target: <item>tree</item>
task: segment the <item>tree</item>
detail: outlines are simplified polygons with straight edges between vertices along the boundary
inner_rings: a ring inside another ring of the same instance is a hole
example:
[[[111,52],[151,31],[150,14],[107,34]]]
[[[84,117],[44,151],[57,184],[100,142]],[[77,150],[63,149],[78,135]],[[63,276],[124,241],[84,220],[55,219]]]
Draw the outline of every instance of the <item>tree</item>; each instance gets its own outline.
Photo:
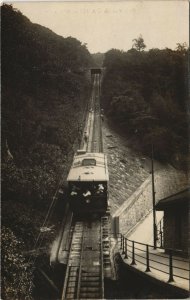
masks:
[[[146,47],[145,42],[144,44],[144,40],[141,34],[140,34],[138,38],[131,40],[134,42],[132,46],[134,48],[138,51],[144,50]]]
[[[180,52],[186,52],[188,47],[187,43],[185,42],[183,43],[177,43],[176,46],[177,44],[176,50]]]

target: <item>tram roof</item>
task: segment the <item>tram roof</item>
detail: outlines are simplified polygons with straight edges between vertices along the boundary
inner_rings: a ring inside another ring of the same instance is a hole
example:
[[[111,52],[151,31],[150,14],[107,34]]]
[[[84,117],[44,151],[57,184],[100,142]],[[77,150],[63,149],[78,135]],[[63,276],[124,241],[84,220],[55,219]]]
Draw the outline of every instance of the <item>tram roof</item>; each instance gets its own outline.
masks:
[[[83,154],[75,155],[74,158],[70,171],[68,175],[67,181],[99,181],[108,181],[109,179],[107,162],[107,158],[105,154],[103,153],[87,153]],[[94,161],[94,164],[90,164],[93,163]]]

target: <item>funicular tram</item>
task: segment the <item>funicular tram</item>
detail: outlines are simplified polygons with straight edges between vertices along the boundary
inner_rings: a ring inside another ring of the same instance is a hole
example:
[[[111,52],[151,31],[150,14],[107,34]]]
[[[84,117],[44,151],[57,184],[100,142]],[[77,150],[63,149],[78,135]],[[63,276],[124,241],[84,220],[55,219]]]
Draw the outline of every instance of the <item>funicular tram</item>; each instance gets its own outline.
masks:
[[[76,213],[87,213],[94,212],[105,213],[107,209],[108,203],[108,185],[109,179],[107,161],[107,156],[103,153],[86,153],[84,150],[83,152],[79,150],[75,156],[67,179],[68,185],[68,195],[72,211]]]

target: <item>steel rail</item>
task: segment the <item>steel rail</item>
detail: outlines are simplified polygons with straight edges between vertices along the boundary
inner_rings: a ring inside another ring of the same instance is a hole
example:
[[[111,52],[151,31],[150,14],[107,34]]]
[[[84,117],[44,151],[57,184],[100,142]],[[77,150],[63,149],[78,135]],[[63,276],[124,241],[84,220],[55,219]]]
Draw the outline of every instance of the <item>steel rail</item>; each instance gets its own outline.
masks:
[[[100,250],[101,266],[101,292],[102,296],[101,294],[102,299],[104,299],[104,268],[103,253],[103,238],[102,240],[103,230],[102,219],[101,217],[101,221],[100,236]]]
[[[79,271],[78,275],[77,290],[76,297],[78,300],[80,295],[81,281],[82,265],[82,257],[83,253],[84,239],[84,235],[85,229],[83,229],[82,238],[81,249],[80,258]]]
[[[103,152],[104,148],[103,146],[103,142],[102,127],[102,120],[101,116],[100,103],[100,85],[101,87],[100,79],[100,75],[99,77],[99,85],[98,94],[99,108],[99,116],[100,130],[100,145],[101,149],[100,147],[100,152]]]
[[[64,281],[64,285],[63,287],[62,298],[60,299],[65,300],[66,298],[65,299],[67,287],[68,282],[69,274],[70,269],[69,262],[71,255],[72,240],[73,236],[73,232],[72,231],[72,235],[69,247],[69,254],[67,267],[65,276]]]
[[[77,223],[76,221],[73,225],[74,225],[74,229],[73,230],[71,239],[69,247],[69,254],[67,267],[65,276],[63,289],[62,298],[60,299],[64,300],[66,299],[66,295],[68,283],[70,268],[74,266],[70,266],[69,263],[71,258],[72,250],[73,237],[75,232],[75,227]]]
[[[93,109],[94,113],[94,117],[93,130],[92,135],[91,148],[91,152],[99,152],[101,151],[96,151],[95,144],[94,146],[96,136],[98,136],[98,145],[99,143],[99,135],[97,130],[99,126],[99,125],[97,121],[97,113],[98,111],[96,97],[97,99],[97,92],[98,88],[97,84],[97,80],[96,79],[96,84],[94,88],[94,105]]]
[[[102,152],[103,150],[102,133],[101,125],[100,108],[100,103],[99,86],[100,85],[99,76],[97,79],[97,84],[95,87],[95,99],[98,98],[94,104],[94,119],[93,130],[92,147],[91,146],[92,152],[94,152]],[[98,142],[95,147],[94,143],[95,143],[95,138],[97,137]],[[98,147],[98,151],[97,150],[97,148],[96,147]]]

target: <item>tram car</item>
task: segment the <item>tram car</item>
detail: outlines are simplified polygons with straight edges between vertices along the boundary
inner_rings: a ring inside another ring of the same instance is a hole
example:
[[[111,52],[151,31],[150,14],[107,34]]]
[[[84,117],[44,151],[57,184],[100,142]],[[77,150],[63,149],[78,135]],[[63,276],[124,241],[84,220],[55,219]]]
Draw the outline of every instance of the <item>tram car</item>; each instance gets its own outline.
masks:
[[[84,151],[78,150],[77,154],[74,157],[73,163],[67,178],[68,188],[68,194],[71,208],[74,213],[87,213],[94,212],[105,213],[107,209],[108,203],[108,186],[109,178],[107,162],[107,156],[103,153],[87,153]]]

